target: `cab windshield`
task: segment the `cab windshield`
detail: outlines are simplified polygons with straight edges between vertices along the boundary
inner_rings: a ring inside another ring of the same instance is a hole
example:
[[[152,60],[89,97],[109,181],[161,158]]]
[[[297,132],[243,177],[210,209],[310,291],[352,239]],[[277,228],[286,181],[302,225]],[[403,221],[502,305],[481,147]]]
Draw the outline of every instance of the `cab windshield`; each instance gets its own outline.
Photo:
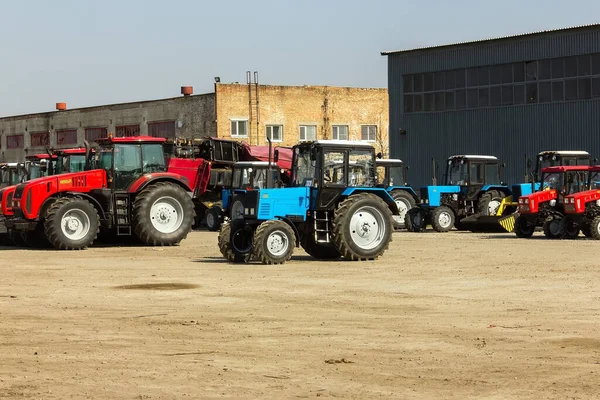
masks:
[[[462,186],[467,184],[468,180],[468,164],[463,160],[450,160],[448,162],[447,185],[455,185]]]
[[[98,168],[110,171],[112,167],[112,157],[113,159],[112,147],[104,147],[100,149],[97,159],[98,167]]]
[[[41,171],[40,164],[39,162],[32,162],[29,166],[29,179],[35,179],[44,176]]]

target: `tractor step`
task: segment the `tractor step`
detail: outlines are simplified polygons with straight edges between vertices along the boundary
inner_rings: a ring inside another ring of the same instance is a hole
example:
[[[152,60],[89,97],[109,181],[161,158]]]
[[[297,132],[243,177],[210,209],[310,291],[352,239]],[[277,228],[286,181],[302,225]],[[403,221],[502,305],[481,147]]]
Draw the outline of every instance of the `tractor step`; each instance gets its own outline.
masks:
[[[321,217],[319,216],[319,212],[315,212],[314,220],[314,239],[316,243],[331,243],[331,236],[330,221],[328,212],[324,211]]]

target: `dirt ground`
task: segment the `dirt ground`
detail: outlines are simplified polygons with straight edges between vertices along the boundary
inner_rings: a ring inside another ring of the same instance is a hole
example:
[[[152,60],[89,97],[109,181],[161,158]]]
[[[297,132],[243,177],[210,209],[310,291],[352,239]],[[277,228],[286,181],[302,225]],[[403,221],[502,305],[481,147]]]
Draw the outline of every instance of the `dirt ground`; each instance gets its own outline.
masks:
[[[528,241],[506,234],[438,233],[395,233],[390,250],[375,262],[317,262],[298,249],[292,261],[282,266],[232,265],[222,259],[216,245],[217,233],[195,231],[177,248],[116,247],[94,248],[79,252],[0,250],[0,399],[47,399],[316,398],[484,398],[489,399],[598,398],[600,393],[600,241],[551,241],[538,234]]]

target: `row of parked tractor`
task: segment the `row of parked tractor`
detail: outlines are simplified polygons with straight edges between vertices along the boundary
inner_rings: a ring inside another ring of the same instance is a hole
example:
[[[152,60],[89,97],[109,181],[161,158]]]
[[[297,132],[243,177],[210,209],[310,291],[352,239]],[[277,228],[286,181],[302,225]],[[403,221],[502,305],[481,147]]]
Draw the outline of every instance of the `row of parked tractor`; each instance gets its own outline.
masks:
[[[526,182],[508,186],[502,182],[502,165],[496,157],[481,155],[458,155],[447,158],[443,184],[438,185],[434,173],[433,184],[415,191],[407,183],[407,168],[401,160],[383,159],[371,145],[362,142],[323,140],[300,143],[292,147],[250,146],[234,141],[211,138],[167,141],[161,138],[143,137],[110,137],[97,141],[97,146],[55,151],[30,156],[21,163],[0,165],[4,188],[0,190],[0,239],[12,244],[63,249],[84,249],[99,239],[106,242],[130,237],[144,244],[165,246],[180,243],[193,227],[204,223],[209,230],[219,230],[218,245],[224,257],[233,262],[243,262],[253,259],[269,264],[286,262],[298,246],[317,259],[343,258],[349,260],[374,259],[383,254],[392,239],[392,231],[404,228],[419,233],[430,225],[438,232],[446,232],[453,228],[475,231],[513,230],[518,237],[530,237],[539,225],[549,238],[575,238],[580,232],[600,239],[600,197],[598,173],[600,169],[586,151],[543,151],[536,156],[534,168],[529,160]]]

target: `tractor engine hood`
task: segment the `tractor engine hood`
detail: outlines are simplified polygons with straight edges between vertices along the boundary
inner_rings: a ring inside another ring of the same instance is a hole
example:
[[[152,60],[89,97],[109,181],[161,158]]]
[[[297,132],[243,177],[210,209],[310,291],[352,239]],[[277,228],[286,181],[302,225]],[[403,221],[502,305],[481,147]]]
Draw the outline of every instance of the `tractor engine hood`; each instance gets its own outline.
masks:
[[[554,188],[549,190],[545,190],[533,193],[525,196],[521,196],[518,201],[519,212],[524,214],[529,213],[538,213],[540,204],[549,202],[558,198],[558,192]]]
[[[600,190],[590,190],[577,193],[566,196],[564,201],[565,203],[565,213],[581,213],[585,212],[586,204],[593,202],[597,203],[600,207]]]
[[[17,186],[13,197],[12,204],[13,209],[20,209],[26,219],[37,219],[40,208],[47,199],[59,193],[71,192],[88,193],[93,189],[107,188],[107,180],[106,171],[102,169],[95,170],[62,174],[35,179],[21,184]]]

